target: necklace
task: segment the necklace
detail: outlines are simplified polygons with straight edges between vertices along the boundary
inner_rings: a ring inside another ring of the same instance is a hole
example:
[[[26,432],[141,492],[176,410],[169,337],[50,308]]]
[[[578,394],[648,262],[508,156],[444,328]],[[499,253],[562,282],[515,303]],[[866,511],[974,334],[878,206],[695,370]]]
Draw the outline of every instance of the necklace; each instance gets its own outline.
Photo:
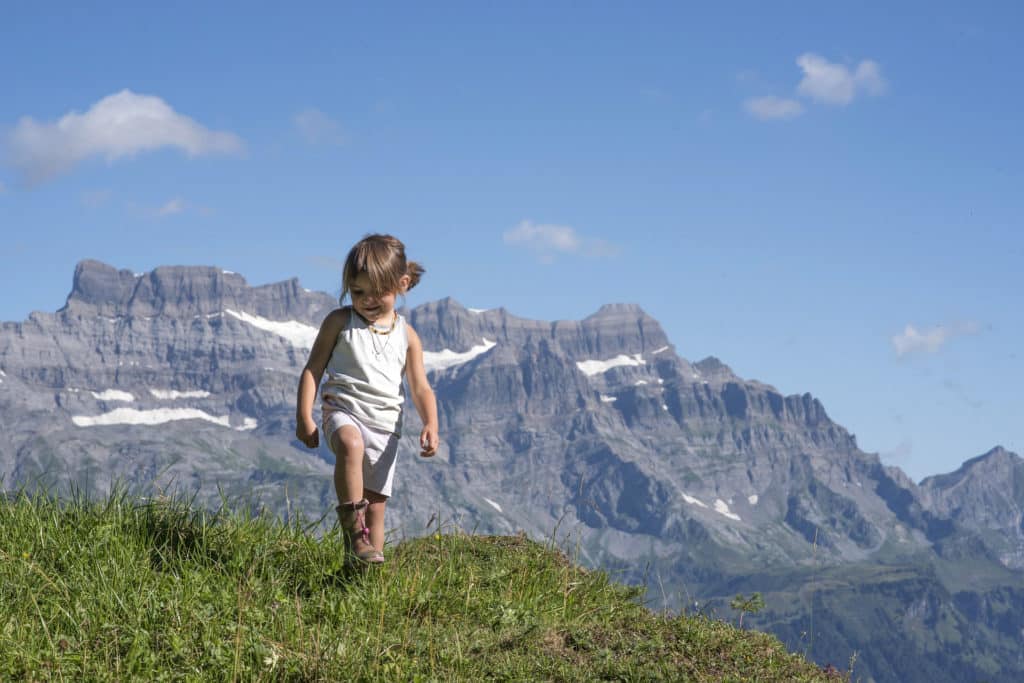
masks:
[[[390,327],[385,331],[379,328],[373,323],[369,323],[368,327],[373,334],[371,338],[371,342],[374,350],[375,358],[379,359],[384,356],[390,344],[391,339],[390,335],[397,325],[397,313],[394,313]],[[383,341],[378,346],[378,339],[379,335],[385,337]]]
[[[397,313],[394,311],[390,326],[386,328],[379,327],[374,323],[368,321],[368,326],[371,332],[378,335],[389,335],[394,330],[397,323]]]

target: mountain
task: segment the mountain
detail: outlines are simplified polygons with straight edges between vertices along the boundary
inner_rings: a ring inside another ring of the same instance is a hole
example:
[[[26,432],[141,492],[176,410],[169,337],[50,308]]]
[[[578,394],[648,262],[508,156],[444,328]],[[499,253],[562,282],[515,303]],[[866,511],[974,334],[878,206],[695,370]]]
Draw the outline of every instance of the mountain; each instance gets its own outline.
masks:
[[[998,447],[954,472],[914,483],[901,471],[858,449],[854,436],[834,422],[812,394],[784,396],[770,385],[741,378],[716,357],[693,363],[679,356],[657,321],[636,305],[608,304],[584,320],[546,322],[520,318],[503,309],[472,311],[447,298],[405,312],[424,342],[426,365],[439,402],[442,446],[437,458],[418,458],[416,411],[409,410],[389,519],[396,535],[420,535],[435,520],[480,532],[555,538],[588,565],[606,568],[624,582],[647,583],[651,606],[731,614],[726,605],[736,593],[762,592],[768,607],[750,621],[821,663],[845,666],[857,652],[856,674],[866,680],[907,681],[1017,680],[1024,677],[1020,638],[1024,630],[1024,476],[1020,458]],[[296,382],[320,321],[337,303],[331,295],[304,290],[296,280],[251,288],[240,275],[208,267],[162,267],[142,275],[83,260],[64,308],[0,326],[0,470],[6,488],[41,487],[59,494],[75,489],[101,495],[117,481],[145,495],[182,491],[213,507],[224,498],[332,522],[331,453],[305,450],[293,437]]]

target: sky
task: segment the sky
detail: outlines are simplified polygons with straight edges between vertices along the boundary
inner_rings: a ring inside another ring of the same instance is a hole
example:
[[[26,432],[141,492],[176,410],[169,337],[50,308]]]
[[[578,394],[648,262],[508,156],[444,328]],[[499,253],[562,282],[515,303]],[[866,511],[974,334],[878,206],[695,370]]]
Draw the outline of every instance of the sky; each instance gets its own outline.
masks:
[[[140,273],[161,265],[214,265],[243,274],[253,286],[297,277],[305,287],[338,294],[341,262],[350,246],[367,232],[393,232],[427,273],[406,299],[409,306],[449,296],[475,309],[504,307],[517,316],[544,320],[583,319],[607,302],[635,302],[660,321],[679,355],[692,361],[715,355],[743,378],[769,383],[785,394],[812,393],[863,448],[916,479],[949,471],[998,444],[1024,455],[1024,316],[1021,312],[1024,198],[1022,4],[1011,2],[722,3],[526,2],[510,3],[180,3],[7,3],[0,13],[0,259],[0,321],[63,307],[77,262],[88,257]]]

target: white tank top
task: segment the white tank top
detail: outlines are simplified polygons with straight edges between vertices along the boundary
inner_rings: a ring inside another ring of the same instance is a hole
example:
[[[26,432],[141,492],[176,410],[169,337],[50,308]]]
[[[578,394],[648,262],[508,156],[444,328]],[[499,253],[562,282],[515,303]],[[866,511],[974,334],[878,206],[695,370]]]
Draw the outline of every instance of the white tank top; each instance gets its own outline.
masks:
[[[338,337],[326,369],[326,378],[321,387],[322,409],[325,414],[338,410],[348,413],[370,428],[401,434],[404,397],[403,376],[405,368],[408,340],[405,319],[399,314],[394,329],[387,335],[375,334],[362,317],[347,306],[349,321]]]

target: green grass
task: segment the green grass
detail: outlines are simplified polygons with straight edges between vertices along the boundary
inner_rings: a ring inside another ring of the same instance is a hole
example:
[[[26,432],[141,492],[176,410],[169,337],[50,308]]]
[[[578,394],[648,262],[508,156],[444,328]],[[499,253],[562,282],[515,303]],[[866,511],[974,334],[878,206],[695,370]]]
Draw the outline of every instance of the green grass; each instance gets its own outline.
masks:
[[[848,677],[823,670],[786,651],[776,638],[703,617],[657,615],[636,602],[641,590],[615,584],[605,573],[577,567],[558,551],[522,537],[488,537],[441,531],[388,548],[385,566],[363,571],[346,569],[337,531],[315,539],[298,524],[237,512],[207,513],[179,500],[142,501],[114,493],[106,501],[54,500],[40,495],[0,494],[0,680],[465,681],[489,680],[528,681],[838,681]]]

